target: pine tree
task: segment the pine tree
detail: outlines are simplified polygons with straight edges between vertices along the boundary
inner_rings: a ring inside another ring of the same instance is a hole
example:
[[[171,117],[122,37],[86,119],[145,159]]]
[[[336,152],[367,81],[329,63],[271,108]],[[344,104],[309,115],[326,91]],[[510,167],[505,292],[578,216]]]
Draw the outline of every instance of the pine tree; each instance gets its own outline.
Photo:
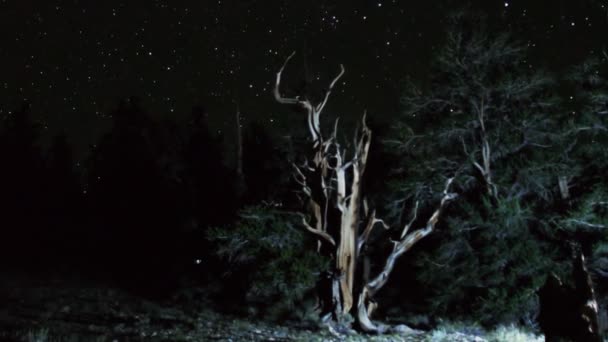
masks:
[[[415,201],[425,202],[434,187],[441,181],[441,175],[456,173],[455,188],[464,197],[447,213],[447,223],[429,244],[431,251],[418,258],[418,278],[429,291],[433,312],[443,315],[469,316],[488,324],[530,318],[534,312],[535,290],[540,285],[551,262],[548,246],[536,237],[543,215],[540,209],[550,204],[557,191],[557,175],[567,167],[555,152],[560,136],[557,123],[551,120],[549,115],[557,103],[557,97],[552,95],[553,81],[547,74],[530,69],[526,63],[525,49],[505,34],[490,34],[482,19],[460,14],[452,17],[452,29],[448,32],[446,42],[435,60],[428,90],[411,85],[403,98],[404,113],[393,137],[386,142],[398,154],[400,162],[393,185],[398,194],[389,208],[396,220],[406,220],[408,214],[402,209]],[[430,176],[435,182],[425,182]]]
[[[562,211],[556,214],[553,222],[559,238],[566,243],[581,246],[596,287],[600,318],[606,323],[606,309],[608,302],[608,186],[604,176],[608,170],[608,121],[608,55],[602,58],[593,57],[576,66],[567,77],[572,91],[568,99],[568,109],[561,118],[564,123],[563,144],[564,148],[560,156],[570,167],[562,176],[565,192],[563,200]]]

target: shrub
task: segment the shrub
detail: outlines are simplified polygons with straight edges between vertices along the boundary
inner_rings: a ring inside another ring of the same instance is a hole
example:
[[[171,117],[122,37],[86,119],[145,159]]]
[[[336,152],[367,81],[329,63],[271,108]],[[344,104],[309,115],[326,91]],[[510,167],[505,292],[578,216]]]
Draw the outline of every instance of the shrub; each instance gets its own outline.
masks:
[[[236,281],[241,282],[245,302],[254,314],[259,310],[265,318],[274,319],[286,314],[294,313],[295,304],[301,302],[315,285],[320,272],[328,268],[327,261],[315,252],[314,241],[301,226],[299,217],[268,205],[246,207],[240,214],[240,218],[233,227],[222,227],[209,229],[208,237],[217,247],[216,252],[226,263],[225,281],[232,282]]]

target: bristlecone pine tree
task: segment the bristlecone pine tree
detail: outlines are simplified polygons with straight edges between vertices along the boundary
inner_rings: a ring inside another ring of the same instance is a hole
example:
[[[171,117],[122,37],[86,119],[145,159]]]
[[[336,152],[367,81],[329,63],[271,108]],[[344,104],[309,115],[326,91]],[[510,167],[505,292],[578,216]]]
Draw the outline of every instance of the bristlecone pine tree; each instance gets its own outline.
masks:
[[[416,243],[433,231],[443,210],[449,202],[458,196],[450,191],[453,178],[447,179],[440,204],[427,221],[425,226],[415,230],[410,228],[417,217],[418,205],[413,212],[413,219],[403,227],[399,240],[393,242],[393,248],[379,274],[365,281],[357,273],[357,263],[362,247],[367,241],[374,227],[378,224],[388,229],[384,221],[376,217],[375,210],[371,210],[362,191],[362,179],[365,173],[372,132],[367,126],[364,114],[360,128],[354,137],[354,151],[350,160],[346,161],[346,151],[340,145],[337,138],[337,119],[330,137],[325,137],[321,130],[320,117],[334,86],[344,73],[344,66],[330,84],[321,102],[315,105],[308,99],[297,96],[289,98],[282,96],[279,89],[283,70],[295,53],[292,52],[276,75],[274,97],[280,104],[295,105],[305,108],[314,155],[302,165],[294,165],[296,179],[306,197],[308,215],[301,214],[304,227],[318,238],[318,251],[331,259],[334,266],[326,275],[327,286],[320,286],[319,300],[322,318],[331,327],[344,327],[345,317],[350,314],[355,318],[356,327],[365,332],[382,333],[394,330],[388,326],[371,320],[371,316],[377,304],[373,297],[385,284],[394,267],[396,260]]]
[[[533,322],[537,308],[536,289],[541,286],[548,271],[556,271],[556,262],[559,258],[558,249],[547,236],[555,233],[546,222],[568,186],[562,175],[570,177],[573,166],[560,156],[570,143],[563,138],[562,125],[554,119],[559,112],[556,82],[552,76],[527,64],[528,50],[510,36],[500,31],[493,31],[486,18],[467,12],[458,12],[448,18],[450,23],[443,46],[435,54],[425,87],[412,83],[403,95],[403,116],[395,120],[395,130],[387,143],[397,160],[392,187],[397,195],[388,208],[396,218],[403,214],[402,206],[416,199],[424,201],[429,184],[439,184],[444,174],[458,173],[458,179],[453,185],[461,198],[442,219],[445,230],[427,241],[429,248],[415,256],[417,281],[424,285],[428,306],[421,308],[425,313],[454,320],[471,319],[488,326],[513,322]]]

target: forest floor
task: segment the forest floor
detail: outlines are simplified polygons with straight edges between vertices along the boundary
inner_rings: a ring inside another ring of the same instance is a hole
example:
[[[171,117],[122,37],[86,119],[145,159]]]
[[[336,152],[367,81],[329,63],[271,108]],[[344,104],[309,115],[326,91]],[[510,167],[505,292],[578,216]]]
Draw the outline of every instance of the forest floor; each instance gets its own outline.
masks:
[[[116,288],[88,286],[63,279],[30,280],[25,277],[3,277],[0,286],[0,341],[72,342],[83,341],[236,341],[434,341],[473,342],[496,341],[543,341],[540,337],[513,332],[505,332],[501,334],[485,335],[460,332],[456,330],[414,331],[406,334],[373,336],[360,334],[335,336],[327,328],[302,324],[280,324],[258,321],[250,321],[245,318],[222,314],[210,310],[202,294],[193,289],[167,300],[147,300]]]

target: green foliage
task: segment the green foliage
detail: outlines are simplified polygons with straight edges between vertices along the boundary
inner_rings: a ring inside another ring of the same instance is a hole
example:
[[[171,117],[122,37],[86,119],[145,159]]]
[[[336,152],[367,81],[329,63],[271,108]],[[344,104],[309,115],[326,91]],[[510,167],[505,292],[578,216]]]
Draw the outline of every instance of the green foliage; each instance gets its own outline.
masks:
[[[583,251],[588,256],[587,263],[588,268],[594,276],[605,281],[608,277],[608,194],[606,188],[599,187],[590,193],[581,197],[577,202],[573,210],[559,220],[557,224],[565,233],[569,240],[574,241],[582,245]]]
[[[540,342],[545,341],[544,337],[535,334],[525,330],[513,325],[506,326],[500,326],[488,334],[487,337],[488,341],[493,342]]]
[[[267,318],[276,318],[294,308],[314,286],[320,272],[327,268],[327,262],[316,251],[313,239],[309,238],[301,224],[298,216],[278,210],[270,205],[263,206],[259,205],[245,208],[240,214],[240,218],[234,227],[209,228],[208,238],[217,245],[217,254],[227,261],[227,275],[239,275],[228,279],[246,277],[240,281],[246,281],[246,299],[248,304],[266,311]]]
[[[551,90],[555,83],[553,77],[540,71],[531,71],[519,61],[525,60],[525,49],[506,34],[492,36],[486,32],[481,24],[475,24],[475,18],[455,17],[454,28],[448,33],[445,45],[438,53],[430,77],[430,87],[426,89],[410,83],[402,98],[403,114],[387,144],[401,157],[397,172],[404,177],[394,184],[400,193],[420,193],[427,184],[442,184],[445,178],[458,173],[457,184],[464,191],[474,191],[484,186],[484,181],[474,163],[482,164],[482,151],[485,139],[489,143],[490,165],[494,182],[504,184],[503,192],[510,196],[524,197],[533,194],[548,198],[550,193],[548,181],[555,171],[567,168],[554,157],[550,158],[555,142],[559,137],[555,122],[548,115],[555,110],[558,99],[553,96]],[[533,163],[542,155],[542,162]]]
[[[575,208],[571,211],[567,217],[560,221],[560,226],[564,229],[573,233],[579,232],[581,233],[586,232],[590,233],[597,232],[601,234],[606,228],[608,224],[608,195],[605,188],[598,188],[590,193],[580,198]]]
[[[460,322],[442,321],[439,325],[432,330],[424,340],[426,342],[441,342],[462,341],[477,340],[470,337],[474,336],[478,337],[483,336],[487,333],[485,331],[479,324],[472,322]]]
[[[48,335],[49,333],[48,329],[44,328],[41,329],[33,331],[29,331],[27,335],[27,341],[30,342],[44,342],[49,341]]]
[[[538,306],[535,291],[542,285],[548,270],[560,272],[560,266],[555,265],[555,248],[541,235],[544,221],[551,216],[547,210],[557,198],[557,177],[572,167],[558,151],[563,150],[563,130],[550,115],[557,109],[558,99],[553,95],[554,79],[550,75],[526,68],[524,47],[503,34],[494,36],[484,29],[483,21],[463,15],[452,18],[454,25],[436,59],[429,88],[410,87],[403,96],[404,114],[391,139],[386,142],[399,154],[400,164],[395,171],[400,177],[392,183],[398,194],[390,208],[394,219],[403,221],[404,206],[416,200],[430,201],[432,190],[447,177],[456,175],[455,190],[462,196],[444,214],[439,233],[431,237],[429,251],[417,257],[417,278],[430,291],[427,295],[432,313],[460,319],[473,319],[485,325],[523,321],[532,325]],[[492,178],[486,177],[486,162]]]
[[[462,319],[470,315],[484,324],[495,324],[501,322],[516,322],[520,320],[532,320],[537,309],[535,290],[541,286],[546,273],[551,266],[550,252],[548,246],[534,238],[529,228],[533,219],[530,209],[522,207],[516,200],[501,200],[494,204],[484,199],[482,205],[476,206],[465,202],[460,204],[458,210],[464,215],[449,217],[449,229],[444,230],[438,248],[422,256],[418,261],[419,269],[418,275],[420,280],[431,287],[429,298],[434,314],[449,315]]]
[[[595,187],[595,183],[603,183],[602,175],[608,170],[608,149],[605,148],[608,141],[608,63],[606,59],[591,58],[572,69],[566,80],[573,89],[573,95],[569,97],[566,104],[568,109],[562,117],[564,128],[564,140],[561,158],[571,166],[570,172],[566,173],[571,179],[577,178],[578,187],[583,191],[587,191],[591,188]]]

